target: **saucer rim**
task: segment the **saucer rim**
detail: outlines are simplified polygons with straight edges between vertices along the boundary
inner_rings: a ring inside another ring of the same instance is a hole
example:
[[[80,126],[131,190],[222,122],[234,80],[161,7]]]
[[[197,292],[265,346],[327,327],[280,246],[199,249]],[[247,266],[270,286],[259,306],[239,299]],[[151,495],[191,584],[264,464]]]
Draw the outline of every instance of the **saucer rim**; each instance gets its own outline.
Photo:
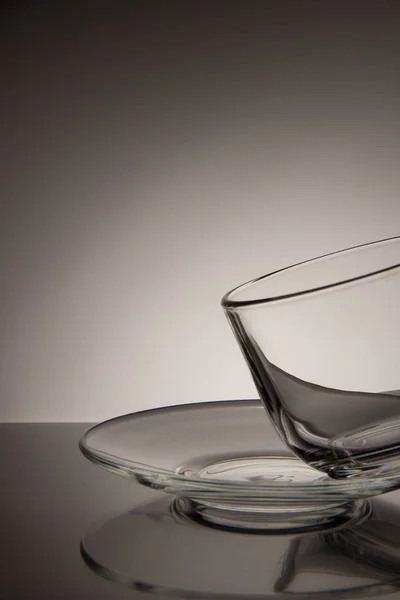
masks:
[[[88,439],[97,429],[129,419],[133,420],[157,414],[176,412],[187,412],[204,408],[211,410],[221,408],[233,410],[238,407],[245,407],[262,409],[263,405],[259,399],[231,399],[170,405],[143,410],[118,416],[93,425],[82,435],[79,441],[79,447],[83,455],[92,462],[121,476],[140,478],[138,483],[178,495],[187,494],[190,484],[200,486],[202,492],[223,492],[232,491],[239,500],[241,491],[246,498],[253,493],[257,495],[261,493],[272,499],[276,493],[280,495],[291,490],[300,494],[309,493],[315,491],[323,496],[320,501],[326,503],[329,496],[334,501],[335,493],[339,493],[340,500],[372,497],[392,490],[390,483],[392,478],[398,482],[400,478],[399,474],[382,478],[371,475],[364,478],[361,485],[353,479],[337,480],[322,476],[310,482],[285,482],[273,481],[252,483],[240,481],[226,481],[215,478],[206,480],[203,478],[176,472],[132,460],[128,460],[101,450],[91,448]],[[387,481],[387,488],[378,492],[375,488],[376,484],[383,481]],[[302,460],[293,454],[292,458],[302,464]]]

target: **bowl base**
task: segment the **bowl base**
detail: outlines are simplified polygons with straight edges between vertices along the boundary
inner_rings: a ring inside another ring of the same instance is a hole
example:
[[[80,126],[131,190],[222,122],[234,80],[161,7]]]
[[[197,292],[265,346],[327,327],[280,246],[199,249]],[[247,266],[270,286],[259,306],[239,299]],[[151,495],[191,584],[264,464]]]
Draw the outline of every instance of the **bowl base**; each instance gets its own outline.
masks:
[[[362,500],[335,505],[316,504],[312,506],[289,507],[283,507],[280,502],[279,505],[257,506],[253,504],[248,504],[221,502],[199,501],[184,497],[176,497],[171,506],[171,510],[176,518],[191,521],[199,524],[227,530],[239,530],[243,532],[259,533],[278,532],[282,533],[286,531],[291,533],[322,530],[340,527],[344,525],[355,524],[362,520],[370,514],[370,505],[368,501]]]
[[[363,517],[368,511],[368,503],[360,501],[352,501],[334,498],[322,498],[315,494],[306,495],[301,498],[292,496],[289,488],[285,497],[272,495],[267,499],[256,494],[242,497],[239,489],[237,494],[216,493],[198,496],[189,494],[180,496],[173,505],[174,513],[201,523],[219,527],[252,531],[288,531],[308,529],[312,530],[340,525]],[[237,484],[245,482],[250,485],[257,483],[277,482],[288,485],[295,484],[305,485],[327,480],[327,476],[303,463],[293,456],[248,456],[216,461],[206,465],[200,462],[180,469],[181,474],[194,474],[202,479]]]

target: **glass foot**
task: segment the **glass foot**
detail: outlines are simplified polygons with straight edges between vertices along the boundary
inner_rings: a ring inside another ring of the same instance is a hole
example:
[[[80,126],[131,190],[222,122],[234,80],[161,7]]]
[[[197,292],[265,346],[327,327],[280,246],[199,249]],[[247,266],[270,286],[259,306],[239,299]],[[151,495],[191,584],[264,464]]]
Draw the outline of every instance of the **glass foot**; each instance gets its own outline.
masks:
[[[277,532],[316,531],[339,527],[359,522],[370,514],[370,506],[368,501],[359,500],[338,505],[322,505],[290,507],[282,507],[281,503],[277,505],[259,506],[236,503],[200,502],[180,496],[173,501],[171,509],[175,517],[179,519],[188,520],[204,525],[229,530],[240,530],[244,532],[260,533]]]

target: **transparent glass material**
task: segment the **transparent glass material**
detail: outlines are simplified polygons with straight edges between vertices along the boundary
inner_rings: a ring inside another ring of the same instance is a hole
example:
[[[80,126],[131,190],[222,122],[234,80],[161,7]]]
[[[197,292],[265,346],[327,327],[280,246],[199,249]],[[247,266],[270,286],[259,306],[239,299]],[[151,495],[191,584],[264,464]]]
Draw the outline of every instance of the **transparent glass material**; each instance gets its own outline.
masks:
[[[372,502],[372,509],[365,518],[357,523],[322,532],[301,534],[286,533],[260,534],[206,527],[182,517],[168,498],[164,497],[91,526],[82,538],[81,551],[86,564],[98,575],[123,585],[146,597],[212,600],[271,600],[275,599],[310,600],[373,598],[397,598],[400,591],[400,509],[386,503],[381,499]]]
[[[400,487],[400,474],[351,479],[335,480],[303,463],[283,444],[271,422],[266,417],[263,406],[259,400],[236,400],[185,405],[145,411],[113,419],[91,428],[80,441],[81,450],[86,457],[102,467],[150,487],[176,496],[175,510],[191,519],[219,527],[229,527],[248,531],[261,530],[315,530],[357,520],[369,509],[362,500]]]
[[[336,479],[361,478],[371,474],[380,477],[400,473],[400,239],[396,237],[334,253],[275,272],[238,287],[224,296],[222,305],[250,369],[262,401],[283,442],[306,464]]]

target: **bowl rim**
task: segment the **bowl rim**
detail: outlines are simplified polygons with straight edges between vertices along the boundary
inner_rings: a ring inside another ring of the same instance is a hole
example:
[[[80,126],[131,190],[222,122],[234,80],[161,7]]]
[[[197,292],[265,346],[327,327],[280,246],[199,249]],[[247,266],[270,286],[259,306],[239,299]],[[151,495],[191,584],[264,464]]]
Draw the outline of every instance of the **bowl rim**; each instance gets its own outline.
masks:
[[[377,240],[349,247],[321,255],[317,257],[305,260],[271,272],[250,280],[233,288],[224,295],[221,300],[221,304],[224,310],[228,311],[240,308],[282,301],[308,295],[319,292],[343,286],[379,275],[396,269],[400,267],[400,262],[394,264],[380,269],[368,272],[364,274],[336,281],[323,285],[308,288],[300,291],[246,300],[236,300],[233,296],[239,292],[277,274],[292,270],[305,265],[310,265],[336,256],[340,256],[374,246],[386,245],[393,242],[400,242],[400,236],[394,236]]]

